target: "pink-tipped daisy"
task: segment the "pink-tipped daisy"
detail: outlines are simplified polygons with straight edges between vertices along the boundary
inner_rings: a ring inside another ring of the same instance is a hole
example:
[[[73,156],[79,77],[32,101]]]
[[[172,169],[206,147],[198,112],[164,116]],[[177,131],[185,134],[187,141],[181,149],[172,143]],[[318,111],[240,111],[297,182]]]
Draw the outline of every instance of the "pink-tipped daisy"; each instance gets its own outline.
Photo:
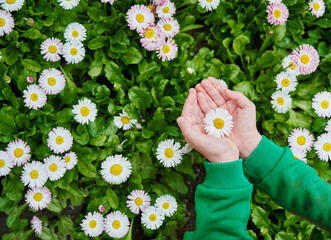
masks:
[[[40,235],[42,231],[42,222],[38,217],[34,216],[33,217],[31,221],[32,228],[35,232],[35,233]]]
[[[287,20],[289,13],[288,9],[287,8],[283,3],[278,3],[280,4],[272,4],[268,5],[267,11],[268,13],[268,18],[267,16],[268,21],[270,24],[279,25],[283,25]]]
[[[48,61],[50,61],[55,62],[60,60],[61,58],[60,56],[63,52],[63,44],[60,39],[55,38],[51,37],[53,38],[49,38],[44,41],[41,46],[41,54],[43,54],[45,59]]]
[[[26,202],[29,206],[30,207],[37,211],[37,210],[41,210],[47,207],[47,206],[51,201],[52,194],[51,194],[50,190],[46,187],[35,188],[31,189],[28,190],[25,196],[26,200]]]
[[[303,44],[305,45],[300,45],[298,49],[293,50],[292,55],[292,60],[294,63],[298,68],[300,73],[304,75],[309,74],[315,71],[316,70],[320,60],[319,57],[317,50],[315,48],[308,44]]]
[[[35,79],[33,77],[29,76],[28,76],[26,80],[30,83],[33,83]]]
[[[317,138],[317,140],[314,145],[314,147],[316,150],[318,156],[321,160],[326,161],[330,160],[331,158],[331,134],[329,133],[325,133],[323,134]]]
[[[28,144],[20,139],[19,140],[15,140],[9,143],[6,149],[8,155],[12,160],[14,164],[15,165],[20,167],[20,166],[25,164],[29,161],[31,156],[30,152],[30,148]]]
[[[159,47],[157,50],[158,56],[160,59],[161,57],[163,61],[167,60],[171,60],[174,59],[177,53],[178,49],[177,45],[174,40],[170,39],[168,39],[165,43],[165,41],[159,45]]]
[[[300,160],[306,163],[307,163],[306,152],[303,150],[299,148],[295,148],[291,147],[292,152],[293,154],[293,158],[296,159]]]
[[[161,19],[157,24],[157,25],[161,30],[165,38],[166,37],[171,38],[173,37],[179,32],[180,28],[180,27],[177,20],[172,18],[167,18],[169,19]]]
[[[25,164],[22,172],[21,179],[25,187],[27,185],[31,188],[39,188],[43,186],[46,182],[48,178],[48,173],[47,169],[45,165],[38,161],[33,161],[30,163]]]
[[[157,14],[159,18],[170,18],[175,14],[176,10],[175,4],[169,1],[167,3],[166,1],[163,5],[157,6],[156,11]]]
[[[130,208],[130,211],[136,214],[139,214],[140,210],[142,213],[146,208],[150,206],[150,204],[151,200],[149,196],[145,191],[141,190],[134,190],[128,195],[127,206],[128,207]]]
[[[153,1],[153,5],[159,6],[164,4],[168,1],[170,0],[151,0]]]
[[[310,9],[313,16],[314,14],[317,18],[322,16],[325,12],[325,4],[323,0],[311,0],[309,3],[309,11]]]
[[[331,117],[331,93],[326,91],[322,91],[324,92],[317,93],[312,100],[312,106],[314,109],[316,114],[320,117],[326,118],[327,117]]]
[[[135,29],[139,32],[147,28],[152,24],[154,23],[154,16],[150,9],[147,7],[143,5],[133,5],[128,11],[126,15],[127,15],[127,21],[131,30],[135,30]]]
[[[8,34],[13,30],[15,23],[14,25],[14,20],[11,14],[11,13],[8,12],[3,10],[0,10],[0,36],[3,36],[4,34]]]
[[[150,51],[154,51],[157,49],[158,49],[159,42],[164,40],[164,38],[160,29],[158,26],[153,26],[153,25],[151,26],[140,33],[141,37],[140,41],[142,45],[146,50]]]
[[[288,138],[289,146],[290,144],[291,148],[297,148],[302,150],[306,152],[306,151],[310,151],[314,141],[314,137],[307,129],[303,128],[295,128],[291,133]]]

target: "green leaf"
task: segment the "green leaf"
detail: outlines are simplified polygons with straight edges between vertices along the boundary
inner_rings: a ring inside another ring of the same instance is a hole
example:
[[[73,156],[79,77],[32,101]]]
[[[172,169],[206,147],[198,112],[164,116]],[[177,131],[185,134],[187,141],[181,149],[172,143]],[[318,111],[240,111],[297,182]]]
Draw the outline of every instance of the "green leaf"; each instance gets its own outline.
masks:
[[[245,46],[250,43],[250,40],[244,35],[239,35],[239,36],[235,38],[233,44],[233,48],[236,53],[241,56],[241,54],[242,56],[245,49]]]
[[[94,38],[88,43],[88,48],[92,50],[96,50],[101,48],[105,46],[106,45],[108,40],[107,37],[103,36],[98,36]]]
[[[106,197],[109,204],[111,208],[115,210],[116,209],[117,209],[119,205],[119,201],[116,193],[109,187],[107,187],[106,190]]]
[[[74,225],[71,219],[67,216],[60,216],[58,222],[57,226],[59,230],[59,232],[65,235],[67,235],[72,232]]]
[[[15,175],[17,174],[10,173],[7,178],[7,181],[5,186],[4,187],[3,192],[8,198],[9,199],[13,201],[17,201],[21,199],[22,199],[23,196],[24,186],[21,180],[20,175]]]
[[[133,226],[134,218],[132,218],[130,226],[130,229],[125,239],[126,240],[132,240],[132,234]]]
[[[260,207],[257,207],[252,210],[252,215],[251,213],[252,220],[256,226],[260,229],[264,228],[263,229],[265,230],[265,234],[269,232],[273,234],[275,234],[277,227],[276,225],[271,222],[265,210]]]
[[[29,70],[35,72],[39,72],[41,71],[41,67],[38,63],[31,59],[21,59],[21,61],[20,61],[23,66],[24,67]]]
[[[39,39],[41,36],[41,34],[39,30],[35,28],[31,28],[29,29],[19,36],[31,39]]]
[[[145,112],[146,108],[150,107],[151,103],[152,103],[152,99],[151,95],[147,92],[142,90],[135,86],[136,87],[133,87],[129,90],[128,95],[129,98],[134,105],[143,112]]]
[[[54,212],[59,213],[63,212],[62,211],[66,206],[66,201],[62,200],[60,201],[57,199],[53,197],[51,203],[47,205],[47,209]]]
[[[85,176],[91,178],[96,178],[97,176],[97,171],[95,166],[89,162],[87,156],[79,156],[79,159],[77,165],[79,172]]]
[[[121,55],[121,59],[123,60],[126,65],[133,64],[137,64],[141,61],[142,57],[142,55],[139,50],[133,47],[129,47],[125,53]]]
[[[183,176],[173,171],[166,171],[163,178],[165,183],[167,183],[168,186],[174,190],[177,191],[182,194],[186,194],[188,191],[188,189],[184,181],[184,180]]]
[[[17,132],[17,127],[15,123],[15,118],[11,115],[10,115],[4,111],[5,112],[0,112],[0,134],[6,135]]]

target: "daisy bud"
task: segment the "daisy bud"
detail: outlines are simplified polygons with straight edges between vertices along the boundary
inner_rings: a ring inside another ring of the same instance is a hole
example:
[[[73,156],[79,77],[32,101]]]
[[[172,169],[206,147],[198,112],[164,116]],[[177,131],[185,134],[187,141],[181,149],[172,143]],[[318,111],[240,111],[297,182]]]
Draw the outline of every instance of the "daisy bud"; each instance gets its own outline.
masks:
[[[274,33],[271,31],[269,31],[270,36],[272,34]]]
[[[11,81],[11,77],[7,75],[4,77],[4,81],[9,84]]]
[[[28,75],[27,80],[28,82],[33,83],[35,79],[33,77],[29,76]]]
[[[31,26],[34,25],[35,22],[34,21],[32,18],[28,18],[30,19],[26,19],[26,24]]]
[[[100,205],[99,207],[99,211],[103,213],[104,211],[105,213],[105,209],[104,205]]]
[[[188,67],[187,70],[187,71],[189,74],[193,74],[195,70],[192,68]]]

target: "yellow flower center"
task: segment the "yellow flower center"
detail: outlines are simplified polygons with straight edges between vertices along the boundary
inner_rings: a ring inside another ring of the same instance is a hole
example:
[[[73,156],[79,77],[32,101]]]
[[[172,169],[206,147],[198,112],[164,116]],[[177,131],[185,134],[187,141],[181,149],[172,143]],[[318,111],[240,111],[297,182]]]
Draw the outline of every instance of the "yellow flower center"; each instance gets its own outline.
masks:
[[[38,171],[34,170],[33,170],[30,172],[30,177],[33,179],[39,178],[37,177],[39,176]]]
[[[162,52],[166,54],[170,52],[170,47],[167,45],[165,45],[164,47],[163,45]]]
[[[308,64],[310,60],[308,55],[302,55],[301,58],[302,63],[304,64]]]
[[[166,202],[165,203],[164,202],[162,206],[163,208],[164,209],[168,209],[170,205],[168,204],[170,203]]]
[[[58,136],[56,139],[56,143],[60,145],[64,142],[64,138],[62,136]]]
[[[325,100],[324,99],[321,103],[321,107],[325,109],[329,107],[329,102]]]
[[[277,18],[281,17],[281,11],[277,9],[274,11],[274,17]]]
[[[18,158],[22,156],[23,154],[23,150],[19,148],[17,148],[16,150],[15,148],[14,155],[14,156]]]
[[[220,118],[216,118],[214,121],[214,126],[218,129],[222,129],[224,126],[224,121]]]
[[[313,7],[315,11],[317,11],[321,8],[320,7],[319,3],[313,3]]]
[[[4,160],[0,159],[0,168],[4,167],[5,165],[5,164]]]
[[[294,70],[296,67],[296,65],[292,62],[289,64],[290,68],[290,69]]]
[[[0,27],[3,27],[4,26],[6,22],[5,19],[1,18],[0,19]]]
[[[207,2],[211,3],[212,2],[214,1],[212,0],[207,0]]]
[[[122,116],[121,121],[123,124],[128,124],[130,120],[129,119],[128,117],[123,117]]]
[[[88,107],[82,107],[80,111],[83,117],[84,115],[84,117],[88,116],[90,111]]]
[[[89,227],[93,229],[94,228],[97,226],[97,222],[95,220],[91,220],[89,223]]]
[[[304,145],[306,141],[306,138],[303,136],[299,136],[297,139],[297,143],[300,145]]]
[[[138,197],[135,199],[135,203],[137,206],[141,206],[143,203],[143,202],[142,198]]]
[[[7,0],[5,1],[9,4],[13,4],[17,1],[15,0]]]
[[[75,29],[72,33],[72,37],[76,38],[77,37],[79,36],[79,32],[76,30]]]
[[[164,152],[165,156],[168,158],[172,158],[174,154],[173,150],[169,148],[167,148]]]
[[[136,16],[136,20],[140,23],[144,22],[144,16],[145,15],[139,14]]]
[[[30,99],[33,101],[37,101],[38,99],[38,95],[36,93],[32,93],[30,96]]]
[[[49,170],[53,172],[57,171],[58,167],[54,162],[49,168]]]
[[[331,144],[329,143],[325,143],[323,146],[324,151],[329,152],[331,149]]]
[[[294,156],[292,157],[295,159],[300,159],[298,157]]]
[[[289,79],[284,79],[282,80],[282,84],[284,87],[288,87],[290,83]]]
[[[65,162],[68,163],[69,163],[71,159],[70,156],[66,156],[68,157],[65,157]]]
[[[154,31],[154,30],[150,28],[151,29],[147,29],[145,33],[145,37],[147,38],[151,38],[154,37],[155,32]]]
[[[122,166],[118,164],[116,164],[112,166],[110,170],[110,171],[113,175],[117,175],[121,174],[122,170]]]
[[[166,24],[165,23],[164,28],[166,31],[170,31],[172,29],[172,25],[170,24]]]
[[[170,11],[169,7],[165,7],[164,9],[163,7],[163,13],[168,13]]]
[[[149,217],[150,221],[154,222],[155,220],[156,222],[157,216],[155,214],[151,214]]]
[[[40,201],[42,200],[42,194],[38,192],[39,193],[35,193],[33,197],[35,201],[39,202]]]
[[[116,220],[115,220],[112,225],[114,229],[119,229],[121,225],[120,221]]]
[[[48,78],[48,83],[50,86],[54,86],[56,83],[56,79],[52,77]]]
[[[76,48],[72,48],[70,51],[70,54],[74,56],[78,53],[78,50]]]
[[[277,103],[280,105],[284,105],[285,102],[283,98],[281,97],[280,96],[277,100]]]
[[[57,50],[56,46],[52,45],[51,45],[48,50],[50,53],[55,53]]]

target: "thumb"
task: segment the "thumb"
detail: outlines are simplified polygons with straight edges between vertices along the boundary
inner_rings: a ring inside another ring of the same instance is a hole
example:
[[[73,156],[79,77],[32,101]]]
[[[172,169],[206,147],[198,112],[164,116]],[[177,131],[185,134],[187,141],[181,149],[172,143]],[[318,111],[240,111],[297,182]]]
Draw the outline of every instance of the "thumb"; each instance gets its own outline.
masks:
[[[195,148],[199,143],[201,140],[201,133],[192,127],[191,123],[185,118],[183,117],[179,117],[178,119],[177,117],[177,122],[180,128],[183,135],[187,140],[187,141],[191,142],[193,147]]]

